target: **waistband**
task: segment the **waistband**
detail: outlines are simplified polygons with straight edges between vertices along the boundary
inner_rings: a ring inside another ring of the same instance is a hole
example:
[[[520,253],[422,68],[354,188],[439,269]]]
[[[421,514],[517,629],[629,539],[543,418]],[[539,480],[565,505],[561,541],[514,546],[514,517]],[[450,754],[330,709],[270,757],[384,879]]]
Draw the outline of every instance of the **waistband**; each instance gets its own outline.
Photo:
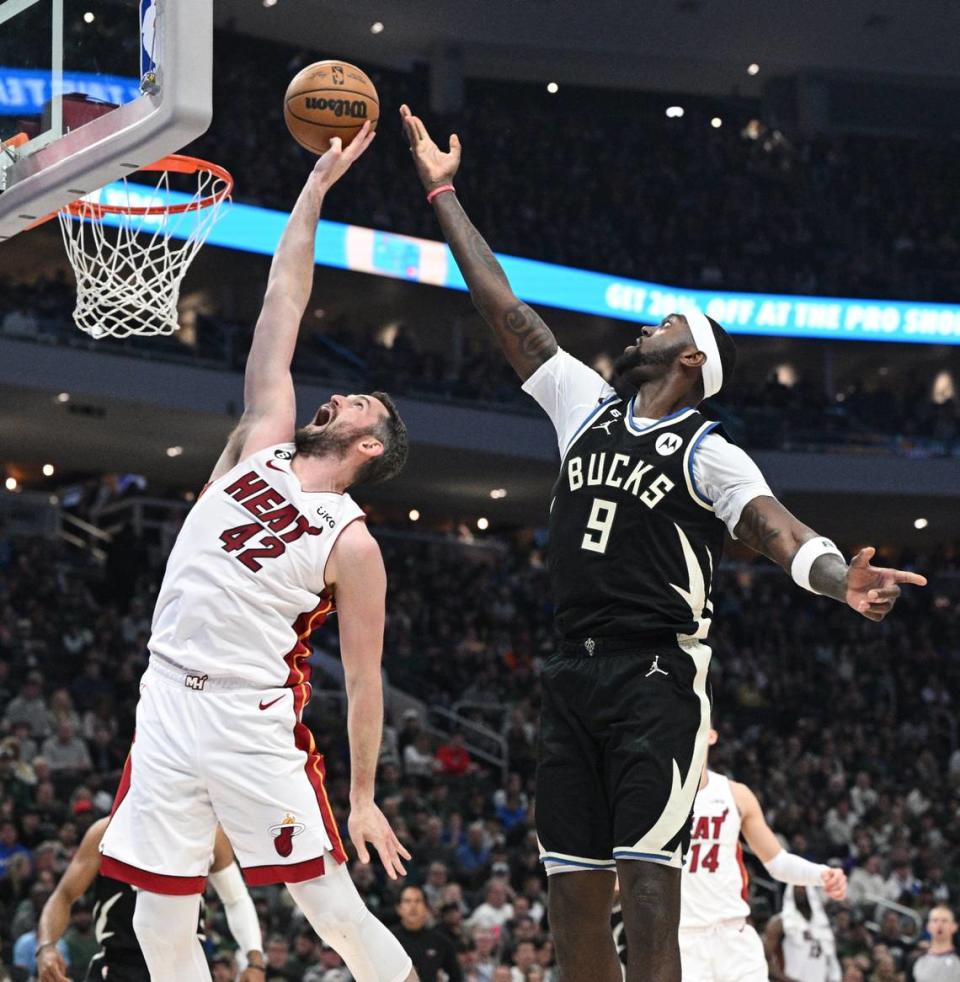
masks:
[[[679,931],[682,934],[703,934],[712,933],[728,930],[741,931],[747,923],[745,917],[737,917],[727,919],[720,920],[707,925],[697,926],[680,926]]]
[[[150,654],[147,671],[154,673],[169,681],[194,691],[222,691],[248,689],[255,690],[263,688],[246,679],[234,676],[210,676],[205,673],[189,669],[162,655],[155,653]]]
[[[652,633],[627,636],[613,636],[562,640],[557,647],[557,651],[563,655],[589,657],[618,654],[633,651],[638,653],[655,649],[671,648],[677,649],[679,644],[677,635],[669,632],[650,632]]]

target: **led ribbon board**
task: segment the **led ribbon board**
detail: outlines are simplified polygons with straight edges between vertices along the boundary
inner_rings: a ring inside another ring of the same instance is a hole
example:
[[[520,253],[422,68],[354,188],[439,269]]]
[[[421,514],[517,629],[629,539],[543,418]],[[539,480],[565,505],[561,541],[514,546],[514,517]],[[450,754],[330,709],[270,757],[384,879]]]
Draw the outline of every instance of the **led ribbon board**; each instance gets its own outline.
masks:
[[[648,324],[693,306],[718,320],[733,333],[785,337],[943,344],[960,344],[960,305],[724,292],[680,289],[506,255],[497,256],[517,295],[525,301],[583,313]],[[316,243],[316,264],[466,291],[466,287],[450,251],[443,243],[321,220]],[[210,234],[207,244],[272,256],[287,219],[286,213],[233,202]],[[161,195],[145,189],[142,198],[124,193],[122,185],[110,185],[91,198],[105,202],[139,204],[186,202],[188,196],[172,192]]]

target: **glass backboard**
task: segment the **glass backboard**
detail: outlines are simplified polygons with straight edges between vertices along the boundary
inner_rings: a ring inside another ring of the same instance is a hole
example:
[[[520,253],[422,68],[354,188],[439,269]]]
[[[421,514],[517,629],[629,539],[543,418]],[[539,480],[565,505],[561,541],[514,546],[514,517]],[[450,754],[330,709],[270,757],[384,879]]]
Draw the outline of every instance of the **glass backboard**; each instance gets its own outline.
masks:
[[[0,0],[0,241],[61,210],[67,204],[182,147],[208,128],[212,110],[212,0]]]

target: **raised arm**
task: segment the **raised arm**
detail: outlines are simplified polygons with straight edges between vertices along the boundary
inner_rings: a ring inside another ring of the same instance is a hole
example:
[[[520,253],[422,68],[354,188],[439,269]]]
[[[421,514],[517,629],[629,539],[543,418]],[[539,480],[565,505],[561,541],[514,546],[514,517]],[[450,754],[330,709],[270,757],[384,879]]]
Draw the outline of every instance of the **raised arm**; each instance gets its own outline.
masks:
[[[476,308],[497,337],[507,359],[522,380],[526,380],[545,361],[558,350],[554,335],[536,312],[516,297],[500,265],[489,246],[471,222],[454,193],[443,192],[433,197],[432,202],[443,233],[470,291],[471,298]],[[422,121],[405,105],[400,108],[403,123],[420,179],[428,192],[452,183],[460,162],[461,147],[457,135],[450,136],[450,152],[443,153],[430,137]]]
[[[324,576],[335,597],[338,616],[341,652],[348,703],[347,722],[351,764],[351,774],[349,832],[361,862],[369,862],[368,841],[376,848],[388,876],[392,879],[406,874],[400,857],[411,859],[374,801],[374,785],[382,735],[383,701],[381,669],[385,611],[386,575],[379,547],[363,523],[358,521],[348,526],[340,535],[332,551]]]
[[[301,321],[313,287],[316,228],[326,193],[370,145],[375,135],[365,123],[364,127],[344,151],[338,137],[332,140],[330,149],[319,158],[293,208],[273,258],[261,311],[258,318],[245,370],[244,412],[214,469],[211,480],[216,480],[243,458],[273,444],[291,441],[296,427],[296,408],[291,366]]]
[[[92,824],[85,834],[78,849],[56,887],[44,906],[37,927],[37,976],[40,982],[71,982],[57,946],[69,924],[73,904],[85,894],[99,872],[100,866],[99,846],[109,820],[105,817]]]
[[[846,895],[846,877],[843,870],[808,861],[802,857],[785,850],[768,824],[756,795],[744,784],[730,781],[731,791],[741,819],[741,830],[744,838],[753,852],[773,877],[781,882],[806,886],[822,886],[831,898],[841,901]]]
[[[870,562],[876,551],[871,547],[862,548],[848,565],[834,543],[820,536],[790,513],[777,499],[771,496],[757,496],[744,507],[734,531],[738,539],[778,564],[790,574],[798,585],[846,604],[863,616],[874,621],[881,621],[892,609],[901,592],[900,584],[926,585],[926,578],[916,573],[872,566]]]

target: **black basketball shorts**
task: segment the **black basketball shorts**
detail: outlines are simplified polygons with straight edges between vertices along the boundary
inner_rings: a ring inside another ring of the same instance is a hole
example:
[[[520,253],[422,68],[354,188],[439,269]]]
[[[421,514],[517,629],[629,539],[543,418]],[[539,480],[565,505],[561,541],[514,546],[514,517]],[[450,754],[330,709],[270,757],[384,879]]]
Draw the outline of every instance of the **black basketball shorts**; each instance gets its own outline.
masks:
[[[679,868],[689,843],[691,814],[707,750],[710,715],[707,680],[711,649],[697,641],[631,648],[612,644],[604,651],[604,638],[585,642],[583,654],[561,651],[545,661],[542,673],[542,701],[536,803],[536,824],[542,859],[549,874],[584,869],[615,869],[617,859],[645,860]]]

